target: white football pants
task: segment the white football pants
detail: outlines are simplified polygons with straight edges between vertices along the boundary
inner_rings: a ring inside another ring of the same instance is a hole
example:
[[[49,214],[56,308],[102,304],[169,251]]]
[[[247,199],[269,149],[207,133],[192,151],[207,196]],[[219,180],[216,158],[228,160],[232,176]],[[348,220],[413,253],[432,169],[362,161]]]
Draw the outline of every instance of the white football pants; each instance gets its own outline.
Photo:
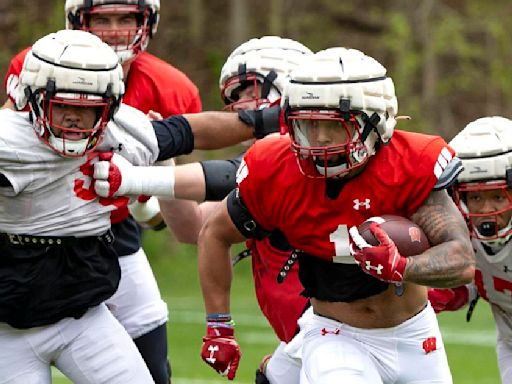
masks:
[[[352,327],[334,320],[315,315],[306,325],[303,344],[302,356],[303,370],[301,374],[310,384],[338,384],[342,383],[359,384],[453,384],[442,339],[435,314],[429,303],[426,308],[410,319],[395,327],[376,329],[364,329]]]
[[[15,329],[4,323],[0,323],[0,384],[51,384],[51,363],[55,366],[71,380],[77,384],[150,384],[154,382],[138,350],[130,337],[104,304],[102,304],[87,311],[80,319],[66,318],[54,324],[25,330]]]
[[[166,304],[162,299],[154,276],[144,250],[141,247],[137,252],[131,255],[119,257],[119,261],[121,269],[121,278],[118,289],[114,295],[106,301],[108,307],[116,318],[123,326],[132,338],[135,339],[153,330],[168,321],[168,309]]]
[[[300,374],[302,363],[302,347],[306,324],[313,316],[313,311],[310,306],[303,314],[298,321],[300,331],[295,336],[289,343],[281,342],[270,358],[266,367],[265,375],[271,384],[299,384],[300,380]],[[301,383],[306,384],[306,380]]]

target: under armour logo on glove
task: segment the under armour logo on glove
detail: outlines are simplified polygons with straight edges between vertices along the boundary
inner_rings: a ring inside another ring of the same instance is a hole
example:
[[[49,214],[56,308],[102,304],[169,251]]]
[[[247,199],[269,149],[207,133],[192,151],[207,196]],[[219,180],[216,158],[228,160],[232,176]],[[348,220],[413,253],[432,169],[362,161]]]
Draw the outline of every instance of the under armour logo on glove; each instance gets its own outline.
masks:
[[[399,283],[403,281],[404,277],[404,273],[408,259],[400,255],[395,244],[383,229],[376,223],[370,224],[370,230],[379,242],[378,246],[372,246],[364,240],[355,226],[350,228],[349,232],[356,247],[352,248],[353,254],[356,261],[360,266],[363,271],[383,281],[394,283]]]
[[[234,328],[217,328],[208,326],[207,331],[207,335],[203,337],[203,343],[201,351],[201,358],[221,375],[223,376],[227,376],[228,380],[234,380],[241,356],[240,348],[234,336]]]

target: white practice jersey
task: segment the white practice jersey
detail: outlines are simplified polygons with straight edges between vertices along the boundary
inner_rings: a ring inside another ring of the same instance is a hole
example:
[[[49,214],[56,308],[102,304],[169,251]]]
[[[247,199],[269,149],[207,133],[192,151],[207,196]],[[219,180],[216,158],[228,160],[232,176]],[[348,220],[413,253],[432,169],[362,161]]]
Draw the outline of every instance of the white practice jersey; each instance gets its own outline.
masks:
[[[476,252],[476,262],[475,283],[481,296],[489,302],[498,306],[503,310],[512,313],[512,241],[507,243],[504,248],[494,255],[488,253],[479,241],[472,239],[473,245]]]
[[[110,212],[119,206],[126,203],[126,199],[107,199],[97,197],[91,184],[92,165],[98,158],[93,154],[78,158],[67,158],[60,156],[39,140],[29,119],[28,113],[16,112],[4,108],[0,113],[2,124],[0,131],[0,173],[6,177],[13,187],[0,187],[0,232],[46,236],[71,236],[82,237],[103,234],[110,226]],[[115,117],[115,123],[109,123],[104,139],[97,150],[102,152],[114,150],[135,165],[148,165],[156,161],[158,154],[157,140],[151,124],[142,113],[130,107],[122,105]]]

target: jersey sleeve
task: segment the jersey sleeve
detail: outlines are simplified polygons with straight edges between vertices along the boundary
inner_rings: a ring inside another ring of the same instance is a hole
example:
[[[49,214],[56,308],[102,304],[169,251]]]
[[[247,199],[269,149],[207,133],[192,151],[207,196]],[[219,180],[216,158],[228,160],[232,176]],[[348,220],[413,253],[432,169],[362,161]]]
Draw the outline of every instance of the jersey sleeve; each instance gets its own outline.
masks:
[[[16,94],[18,89],[19,83],[19,76],[21,72],[26,55],[30,49],[30,46],[24,50],[20,52],[15,56],[11,60],[8,69],[4,78],[4,86],[8,97],[15,106],[16,104]],[[26,106],[24,110],[28,110],[28,106]]]
[[[436,189],[439,179],[443,177],[445,170],[451,168],[453,164],[457,163],[457,159],[455,156],[455,151],[440,137],[436,137],[428,142],[418,154],[417,158],[413,160],[414,168],[414,172],[409,179],[411,182],[407,183],[405,190],[400,195],[407,196],[408,200],[405,204],[409,216],[415,213],[423,204],[431,192]]]

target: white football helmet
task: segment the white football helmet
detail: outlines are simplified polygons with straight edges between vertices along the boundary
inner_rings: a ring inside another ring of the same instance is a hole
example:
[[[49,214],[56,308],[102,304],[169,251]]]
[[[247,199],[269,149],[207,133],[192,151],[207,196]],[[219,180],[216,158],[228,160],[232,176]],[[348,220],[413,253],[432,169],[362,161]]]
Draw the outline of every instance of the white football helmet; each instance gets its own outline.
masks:
[[[464,169],[459,175],[453,189],[453,198],[466,220],[474,238],[478,239],[492,247],[502,246],[512,238],[512,216],[505,227],[499,228],[499,216],[508,212],[512,211],[512,196],[510,192],[512,185],[512,121],[506,118],[497,116],[480,118],[470,123],[451,140],[450,144],[462,162]],[[489,212],[487,208],[481,212],[469,212],[466,197],[467,192],[479,192],[481,191],[496,191],[496,197],[509,199],[506,206],[501,205],[500,209]]]
[[[72,157],[82,156],[97,146],[108,123],[119,106],[124,91],[123,72],[117,56],[113,50],[96,36],[83,31],[64,30],[45,36],[36,42],[26,56],[20,76],[20,84],[16,102],[17,108],[21,110],[28,104],[30,108],[30,115],[37,135],[52,149],[63,156]],[[92,127],[77,127],[75,123],[67,127],[54,121],[54,108],[61,108],[65,106],[95,108],[96,119]]]
[[[391,139],[396,123],[395,117],[398,109],[393,80],[386,76],[386,68],[373,58],[358,50],[337,47],[318,52],[291,73],[290,81],[285,88],[281,104],[285,114],[286,126],[292,140],[292,149],[297,156],[300,169],[308,177],[342,177],[366,163],[375,152],[377,143],[381,142],[386,143]],[[326,129],[334,133],[335,139],[322,137]]]
[[[97,35],[104,41],[111,45],[118,55],[121,63],[134,59],[138,54],[146,49],[150,38],[156,33],[158,25],[160,12],[160,0],[65,0],[66,26],[67,29],[79,29],[91,32]],[[137,26],[133,28],[121,28],[117,29],[97,28],[91,29],[89,22],[92,15],[103,14],[109,14],[113,13],[120,14],[132,14],[136,16]]]
[[[255,92],[255,99],[242,102],[251,104],[252,109],[275,102],[280,98],[291,71],[297,67],[308,55],[312,55],[311,50],[299,42],[289,39],[276,36],[265,36],[260,38],[253,38],[243,43],[230,54],[222,68],[219,81],[222,99],[229,109],[235,108],[239,103],[239,92],[250,85],[254,85],[259,91]]]

